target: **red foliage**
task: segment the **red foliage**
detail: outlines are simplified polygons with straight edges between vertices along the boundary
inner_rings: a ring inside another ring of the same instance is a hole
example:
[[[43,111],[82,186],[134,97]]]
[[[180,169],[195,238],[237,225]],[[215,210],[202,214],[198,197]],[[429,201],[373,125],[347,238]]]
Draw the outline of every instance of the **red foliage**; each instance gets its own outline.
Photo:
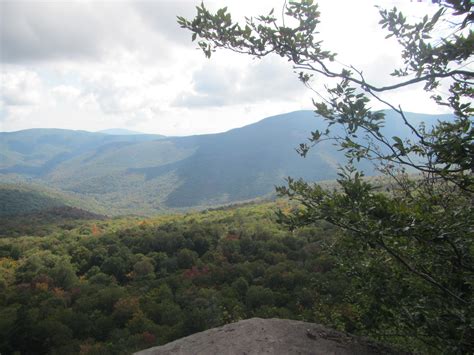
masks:
[[[209,268],[206,266],[205,266],[200,269],[196,266],[194,266],[190,269],[188,269],[184,271],[184,277],[186,277],[188,279],[193,279],[202,275],[209,273]]]
[[[147,331],[146,331],[142,333],[142,337],[144,342],[148,344],[154,344],[156,341],[156,336],[153,334]]]
[[[229,233],[226,237],[225,239],[228,240],[239,240],[240,238],[240,236],[234,233]]]

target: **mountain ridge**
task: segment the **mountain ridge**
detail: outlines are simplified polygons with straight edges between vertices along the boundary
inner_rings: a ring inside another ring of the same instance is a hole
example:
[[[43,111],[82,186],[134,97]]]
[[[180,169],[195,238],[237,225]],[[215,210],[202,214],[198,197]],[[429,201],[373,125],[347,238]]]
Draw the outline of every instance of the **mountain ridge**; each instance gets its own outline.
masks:
[[[325,128],[324,120],[307,109],[269,117],[253,124],[220,133],[179,137],[165,137],[157,135],[108,135],[103,133],[54,129],[34,129],[12,133],[0,133],[0,181],[32,181],[67,192],[94,198],[105,208],[114,210],[113,214],[126,214],[130,213],[151,214],[168,211],[223,205],[274,194],[274,185],[283,185],[287,176],[315,181],[336,179],[338,165],[343,163],[344,155],[328,142],[319,143],[304,160],[295,151],[299,144],[306,141],[312,131]],[[394,113],[387,110],[387,121],[383,131],[389,136],[410,137],[409,127],[399,124]],[[422,121],[446,119],[447,115],[423,115],[407,113],[408,117],[417,125]],[[369,176],[374,173],[373,167],[365,162],[361,166]]]
[[[138,135],[145,134],[147,133],[140,132],[122,128],[110,128],[108,129],[101,130],[96,132],[99,133],[114,135]]]

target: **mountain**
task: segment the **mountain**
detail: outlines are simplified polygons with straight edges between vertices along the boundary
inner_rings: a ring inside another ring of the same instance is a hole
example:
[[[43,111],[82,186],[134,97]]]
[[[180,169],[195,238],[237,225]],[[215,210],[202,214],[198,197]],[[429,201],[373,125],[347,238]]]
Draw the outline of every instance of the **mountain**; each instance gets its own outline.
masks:
[[[51,188],[34,182],[18,182],[14,183],[0,183],[0,218],[4,217],[7,218],[14,216],[42,213],[45,211],[57,211],[58,208],[71,208],[94,211],[97,214],[106,214],[107,210],[101,207],[93,198],[86,196]]]
[[[144,133],[126,129],[120,128],[110,128],[112,129],[107,129],[99,131],[97,132],[100,133],[112,135],[139,135],[144,134]]]
[[[18,183],[12,184],[0,183],[0,239],[4,237],[13,237],[27,235],[44,236],[60,230],[67,230],[79,225],[85,221],[96,220],[102,220],[107,217],[102,214],[95,213],[88,210],[91,209],[97,212],[105,213],[107,211],[100,207],[94,200],[84,196],[75,196],[70,193],[59,191],[35,184],[26,184]]]
[[[99,133],[93,133],[85,131],[78,131],[59,129],[30,129],[26,130],[13,132],[0,132],[0,174],[7,174],[12,173],[40,177],[54,170],[60,164],[82,154],[93,150],[108,149],[118,146],[156,140],[162,137],[157,135],[138,135],[118,136]]]
[[[273,194],[275,185],[282,185],[286,176],[315,181],[327,180],[337,178],[337,166],[344,162],[343,155],[329,142],[324,142],[315,147],[304,160],[295,152],[295,148],[309,137],[311,131],[325,127],[323,120],[315,116],[312,111],[298,111],[267,118],[254,124],[222,133],[184,137],[166,137],[151,135],[112,135],[79,131],[37,129],[8,133],[0,133],[0,181],[30,181],[94,200],[110,214],[127,214],[131,213],[148,214],[175,209],[219,205],[252,199]],[[390,136],[410,137],[406,125],[400,124],[394,112],[388,111],[384,132]],[[436,119],[444,119],[448,117],[414,114],[407,114],[415,124],[425,121],[428,125]],[[361,166],[369,174],[373,174],[373,168],[367,164]]]
[[[52,208],[62,206],[65,204],[59,198],[31,189],[27,189],[8,186],[0,186],[0,217],[19,215],[26,214]]]

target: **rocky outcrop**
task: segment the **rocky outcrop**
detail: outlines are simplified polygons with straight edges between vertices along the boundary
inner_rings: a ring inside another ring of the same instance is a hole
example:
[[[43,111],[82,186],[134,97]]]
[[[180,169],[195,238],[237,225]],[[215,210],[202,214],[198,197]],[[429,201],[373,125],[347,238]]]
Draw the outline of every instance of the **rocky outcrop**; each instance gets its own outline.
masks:
[[[400,353],[383,345],[355,336],[330,329],[318,324],[292,320],[252,318],[191,335],[164,345],[134,353],[138,355],[191,354],[201,354],[205,355],[216,354],[240,354],[244,355],[269,354],[284,355],[299,354],[400,354]]]

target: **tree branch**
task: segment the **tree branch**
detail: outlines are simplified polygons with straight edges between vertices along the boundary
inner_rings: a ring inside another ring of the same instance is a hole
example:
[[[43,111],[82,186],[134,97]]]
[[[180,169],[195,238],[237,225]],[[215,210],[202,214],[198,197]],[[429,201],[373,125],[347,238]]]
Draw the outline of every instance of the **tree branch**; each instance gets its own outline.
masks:
[[[434,279],[429,275],[425,273],[419,271],[415,268],[402,257],[396,253],[391,249],[380,239],[379,245],[409,270],[409,271],[422,278],[431,284],[435,286],[458,301],[464,304],[470,304],[468,302],[458,296],[442,285]]]

